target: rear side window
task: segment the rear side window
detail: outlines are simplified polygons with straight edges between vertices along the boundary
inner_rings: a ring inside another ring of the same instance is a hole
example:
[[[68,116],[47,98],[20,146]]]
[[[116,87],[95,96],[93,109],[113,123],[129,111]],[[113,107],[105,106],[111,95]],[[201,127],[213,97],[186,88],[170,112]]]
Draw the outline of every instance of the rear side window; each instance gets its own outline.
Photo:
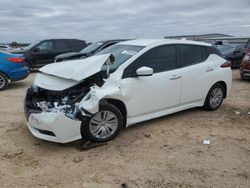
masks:
[[[155,74],[156,73],[175,69],[177,68],[176,47],[175,45],[164,45],[162,46],[156,47],[148,51],[142,55],[126,68],[124,73],[124,77],[129,77],[130,75],[134,75],[137,69],[141,67],[145,66],[149,67],[153,69]]]
[[[77,50],[81,50],[87,46],[87,44],[85,42],[81,41],[72,41],[70,44],[72,48]]]
[[[66,41],[54,41],[54,49],[65,49],[70,48],[68,46],[68,42]]]
[[[200,46],[196,45],[180,45],[180,54],[181,62],[181,66],[184,67],[192,65],[199,63],[201,63],[203,60],[202,48]]]
[[[206,58],[205,58],[206,60],[208,56],[212,54],[214,54],[222,57],[222,54],[221,53],[217,48],[213,47],[205,47],[205,50]]]

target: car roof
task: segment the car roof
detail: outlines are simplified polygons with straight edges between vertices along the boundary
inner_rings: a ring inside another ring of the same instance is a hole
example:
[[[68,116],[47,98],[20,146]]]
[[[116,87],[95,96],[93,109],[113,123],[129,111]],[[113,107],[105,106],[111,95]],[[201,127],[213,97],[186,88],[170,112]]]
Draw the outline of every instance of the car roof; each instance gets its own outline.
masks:
[[[94,42],[95,43],[103,43],[116,42],[121,42],[130,40],[132,39],[111,39],[109,40],[105,40]]]
[[[146,46],[144,47],[149,46],[153,44],[161,43],[170,44],[189,44],[198,45],[207,46],[211,46],[211,44],[202,42],[199,42],[188,40],[183,39],[185,40],[170,39],[135,39],[137,40],[132,40],[121,42],[120,43],[120,44],[129,45]]]
[[[75,39],[70,39],[64,38],[66,39],[60,38],[56,38],[54,39],[49,39],[39,40],[41,41],[54,40],[58,40],[71,41],[81,41],[85,42],[85,40]]]

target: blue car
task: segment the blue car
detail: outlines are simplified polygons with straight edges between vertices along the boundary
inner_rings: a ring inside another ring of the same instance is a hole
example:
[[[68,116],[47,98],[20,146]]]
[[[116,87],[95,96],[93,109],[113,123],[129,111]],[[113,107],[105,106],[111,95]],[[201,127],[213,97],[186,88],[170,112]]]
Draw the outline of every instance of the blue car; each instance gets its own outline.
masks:
[[[29,74],[29,70],[27,66],[24,58],[23,55],[15,54],[11,54],[7,52],[1,51],[0,52],[0,91],[5,90],[8,86],[10,81],[11,82],[18,81],[26,78]]]

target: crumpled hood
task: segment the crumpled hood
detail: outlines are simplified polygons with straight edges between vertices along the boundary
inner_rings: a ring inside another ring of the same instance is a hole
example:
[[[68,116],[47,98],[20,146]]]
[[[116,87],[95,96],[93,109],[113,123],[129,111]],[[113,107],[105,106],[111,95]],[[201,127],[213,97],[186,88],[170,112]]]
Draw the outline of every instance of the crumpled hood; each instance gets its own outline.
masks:
[[[66,58],[77,55],[81,55],[80,54],[79,52],[67,52],[69,53],[64,53],[56,56],[55,59],[61,59]]]
[[[51,75],[62,78],[67,79],[78,81],[80,81],[101,71],[103,64],[107,63],[109,64],[111,60],[110,59],[111,54],[106,54],[102,55],[98,55],[94,56],[84,59],[74,60],[61,62],[59,63],[53,63],[46,66],[42,67],[39,71],[46,74]]]

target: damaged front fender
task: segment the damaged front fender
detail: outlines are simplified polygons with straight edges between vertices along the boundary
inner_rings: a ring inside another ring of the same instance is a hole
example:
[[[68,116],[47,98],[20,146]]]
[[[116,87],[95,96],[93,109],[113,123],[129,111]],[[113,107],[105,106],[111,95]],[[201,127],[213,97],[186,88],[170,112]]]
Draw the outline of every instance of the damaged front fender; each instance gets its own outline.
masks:
[[[87,116],[90,114],[94,114],[98,112],[99,110],[99,104],[102,99],[111,97],[114,98],[119,98],[121,95],[120,87],[118,86],[109,87],[105,88],[101,88],[97,86],[94,86],[90,88],[90,92],[80,101],[79,105],[79,109],[81,112],[83,116]]]

